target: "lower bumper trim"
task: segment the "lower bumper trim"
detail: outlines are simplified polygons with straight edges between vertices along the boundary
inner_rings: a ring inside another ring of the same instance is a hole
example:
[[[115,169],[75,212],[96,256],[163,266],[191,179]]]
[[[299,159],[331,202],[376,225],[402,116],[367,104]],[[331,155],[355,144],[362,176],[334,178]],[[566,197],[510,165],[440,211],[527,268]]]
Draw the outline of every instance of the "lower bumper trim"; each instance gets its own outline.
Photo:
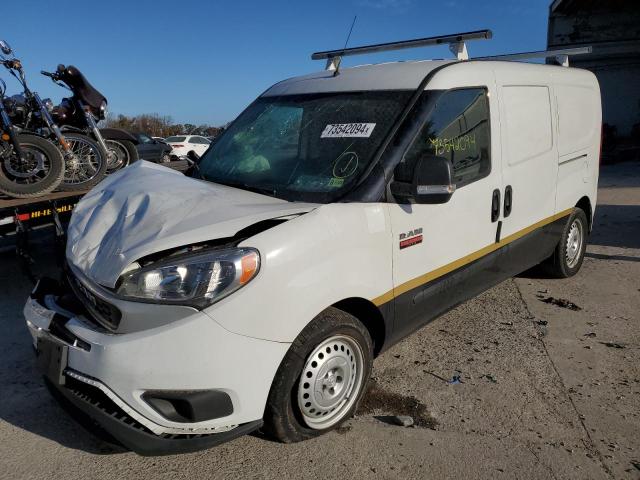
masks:
[[[104,440],[112,438],[125,447],[140,455],[147,456],[154,456],[193,452],[210,448],[250,433],[260,428],[263,424],[262,420],[242,424],[231,430],[225,432],[210,434],[184,435],[157,435],[139,427],[125,415],[120,416],[100,407],[99,402],[92,401],[89,397],[77,395],[65,386],[57,385],[45,376],[45,383],[54,398],[60,403],[62,407],[84,427]]]

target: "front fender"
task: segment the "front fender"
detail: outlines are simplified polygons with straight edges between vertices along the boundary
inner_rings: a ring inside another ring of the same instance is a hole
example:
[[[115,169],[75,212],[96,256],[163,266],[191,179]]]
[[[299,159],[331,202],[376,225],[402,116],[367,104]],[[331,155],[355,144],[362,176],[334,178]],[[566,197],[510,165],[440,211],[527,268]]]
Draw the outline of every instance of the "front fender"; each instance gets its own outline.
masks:
[[[100,132],[104,139],[109,140],[120,140],[129,141],[137,145],[139,142],[137,138],[129,132],[125,130],[117,128],[101,128]]]
[[[391,229],[386,205],[379,203],[337,203],[323,206],[249,238],[239,245],[258,248],[261,256],[261,265],[259,274],[246,286],[205,310],[213,319],[232,332],[256,338],[280,342],[292,342],[307,324],[318,314],[328,307],[347,298],[376,299],[393,288],[392,269]]]

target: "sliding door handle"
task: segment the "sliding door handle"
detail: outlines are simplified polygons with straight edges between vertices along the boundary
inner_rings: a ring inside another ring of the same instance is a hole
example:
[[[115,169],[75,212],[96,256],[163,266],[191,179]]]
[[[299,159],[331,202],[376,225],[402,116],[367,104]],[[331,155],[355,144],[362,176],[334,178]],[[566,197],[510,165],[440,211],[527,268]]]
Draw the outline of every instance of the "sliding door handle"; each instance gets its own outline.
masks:
[[[497,221],[499,217],[501,204],[500,197],[500,189],[495,189],[492,196],[491,213],[491,221],[492,223]]]
[[[503,210],[503,214],[504,218],[507,218],[510,214],[512,210],[512,203],[513,203],[512,199],[513,195],[512,190],[512,186],[508,185],[505,189],[504,206]]]

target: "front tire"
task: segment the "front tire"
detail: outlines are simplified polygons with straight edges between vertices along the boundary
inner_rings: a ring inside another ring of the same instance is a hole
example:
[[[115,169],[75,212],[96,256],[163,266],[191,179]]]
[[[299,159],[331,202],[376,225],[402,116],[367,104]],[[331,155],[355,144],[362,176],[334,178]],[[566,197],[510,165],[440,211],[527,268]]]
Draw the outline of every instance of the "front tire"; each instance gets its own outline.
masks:
[[[10,145],[6,144],[2,145],[4,149],[3,155],[0,155],[0,192],[16,198],[31,198],[46,194],[52,191],[59,185],[63,178],[65,169],[62,153],[50,141],[34,135],[20,134],[17,138],[25,157],[25,164],[19,162]]]
[[[568,278],[574,276],[580,269],[584,259],[586,248],[588,233],[588,222],[585,212],[579,208],[575,208],[573,212],[570,216],[563,230],[561,238],[552,256],[543,263],[544,270],[552,277],[557,278]]]
[[[263,430],[269,435],[285,443],[296,442],[316,437],[335,428],[353,415],[366,389],[366,385],[370,376],[373,359],[373,349],[371,337],[364,325],[351,315],[338,309],[330,307],[319,315],[303,330],[292,344],[280,365],[271,388],[265,410]]]
[[[73,156],[67,155],[65,159],[65,175],[59,189],[63,191],[81,191],[91,189],[105,177],[107,168],[107,160],[103,151],[93,139],[85,135],[74,133],[64,133],[64,136],[71,149]]]

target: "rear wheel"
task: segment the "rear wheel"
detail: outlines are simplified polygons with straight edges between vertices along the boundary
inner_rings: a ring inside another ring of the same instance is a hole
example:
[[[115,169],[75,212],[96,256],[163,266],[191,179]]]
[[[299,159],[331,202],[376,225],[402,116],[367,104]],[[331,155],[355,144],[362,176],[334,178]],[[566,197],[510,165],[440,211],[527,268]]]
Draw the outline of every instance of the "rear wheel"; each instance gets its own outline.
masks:
[[[543,263],[544,270],[551,276],[557,278],[567,278],[576,274],[581,267],[586,249],[588,230],[588,222],[585,212],[581,209],[575,208],[563,230],[561,238],[552,256]]]
[[[16,155],[11,144],[0,141],[0,192],[4,193],[17,198],[31,198],[51,192],[59,185],[62,180],[65,171],[63,157],[61,153],[51,142],[38,136],[21,134],[18,138],[18,142],[22,150],[23,156],[22,160]]]
[[[107,166],[107,161],[102,150],[94,140],[87,136],[74,133],[65,133],[64,136],[70,147],[70,152],[65,155],[65,173],[64,178],[60,186],[60,190],[67,191],[71,191],[86,190],[91,188],[101,181],[105,177]]]
[[[266,433],[286,443],[300,441],[318,436],[333,429],[352,416],[364,392],[371,370],[373,355],[372,341],[366,328],[352,315],[331,307],[319,315],[303,330],[290,347],[277,372],[269,395],[264,418],[264,429]]]
[[[116,140],[110,139],[105,141],[106,146],[107,144],[109,161],[107,169],[107,175],[124,168],[139,159],[138,151],[132,142],[125,140]]]

